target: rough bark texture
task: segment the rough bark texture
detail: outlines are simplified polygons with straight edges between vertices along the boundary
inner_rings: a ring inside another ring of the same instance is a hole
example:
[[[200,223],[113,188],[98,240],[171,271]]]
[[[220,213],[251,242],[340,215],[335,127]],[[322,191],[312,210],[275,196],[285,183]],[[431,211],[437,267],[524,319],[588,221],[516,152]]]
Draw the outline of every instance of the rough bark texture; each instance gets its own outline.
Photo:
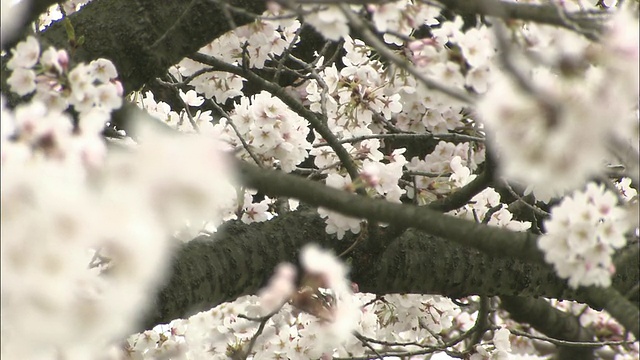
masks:
[[[331,248],[334,241],[325,232],[323,222],[309,211],[287,214],[274,221],[246,225],[240,222],[232,222],[223,226],[215,237],[201,236],[182,246],[175,254],[170,278],[158,296],[144,323],[144,327],[149,328],[157,324],[210,308],[225,301],[233,300],[239,296],[254,293],[266,282],[271,275],[275,266],[284,261],[295,262],[299,250],[305,243],[312,242]]]
[[[299,249],[311,242],[340,251],[349,246],[354,239],[349,237],[339,240],[324,231],[324,222],[313,210],[291,212],[269,222],[246,225],[236,222],[226,225],[213,238],[201,237],[183,245],[174,258],[173,271],[143,324],[145,328],[204,310],[242,295],[254,293],[265,283],[278,263],[285,261],[296,263]],[[379,294],[398,293],[444,294],[456,299],[470,295],[536,297],[543,297],[589,301],[584,292],[571,290],[545,264],[534,264],[483,253],[416,230],[408,230],[391,242],[380,255],[371,255],[366,244],[357,247],[349,256],[352,264],[363,258],[373,257],[367,263],[374,266],[353,267],[351,272],[352,280],[357,283],[361,291]],[[618,279],[616,285],[619,289],[631,289],[638,280],[638,271],[634,265],[620,273],[624,280]]]
[[[91,2],[80,11],[69,16],[77,37],[84,36],[86,42],[75,51],[74,61],[88,61],[101,57],[112,60],[116,66],[126,92],[138,89],[147,82],[163,74],[169,67],[213,40],[232,29],[230,23],[223,15],[222,7],[216,1],[198,0],[185,1],[181,0],[165,0],[161,2],[153,0],[103,0]],[[44,42],[60,48],[68,48],[68,40],[64,27],[56,22],[42,36]],[[235,0],[226,2],[233,6],[244,9],[249,12],[260,14],[265,10],[266,2],[261,0]],[[232,12],[233,20],[238,27],[253,21],[251,17]]]

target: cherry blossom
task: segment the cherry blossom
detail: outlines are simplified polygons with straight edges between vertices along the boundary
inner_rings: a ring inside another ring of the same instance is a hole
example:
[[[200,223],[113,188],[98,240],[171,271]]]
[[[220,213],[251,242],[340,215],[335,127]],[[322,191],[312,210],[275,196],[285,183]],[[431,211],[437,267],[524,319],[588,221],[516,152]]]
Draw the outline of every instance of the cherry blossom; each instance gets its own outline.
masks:
[[[107,157],[105,145],[100,135],[108,118],[103,111],[115,107],[107,97],[123,100],[112,86],[106,96],[101,96],[98,105],[80,115],[80,131],[75,131],[70,116],[35,100],[10,111],[3,106],[2,157],[2,205],[13,209],[12,215],[2,217],[2,277],[3,355],[15,358],[45,357],[52,350],[73,358],[94,358],[108,345],[107,340],[132,332],[132,323],[148,300],[147,295],[162,277],[171,245],[168,235],[187,218],[197,220],[200,215],[208,220],[220,218],[214,204],[228,196],[232,179],[222,180],[218,171],[225,166],[216,146],[209,141],[193,139],[168,139],[147,134],[145,143],[138,147],[133,156],[122,154]],[[81,64],[69,75],[78,86],[74,91],[85,93],[91,86],[83,77],[91,76],[87,66]],[[88,265],[97,257],[103,259],[102,265]],[[42,232],[44,237],[33,238],[31,231]],[[165,149],[162,154],[151,149]],[[17,147],[25,150],[20,154],[16,152]],[[175,348],[165,343],[164,348]]]
[[[347,23],[347,18],[339,7],[335,5],[331,5],[318,9],[311,6],[304,6],[302,10],[306,10],[310,13],[305,17],[305,21],[309,23],[328,39],[335,40],[348,36],[349,30]]]
[[[38,61],[40,54],[40,45],[36,38],[32,36],[28,36],[26,40],[17,44],[15,50],[12,51],[12,58],[8,61],[7,65],[7,69],[14,70],[18,68],[30,69],[34,67]]]
[[[2,354],[12,358],[75,358],[194,359],[207,358],[298,359],[344,357],[376,357],[375,352],[387,353],[443,349],[474,359],[537,358],[535,341],[521,335],[524,328],[503,312],[491,310],[491,326],[477,344],[442,345],[473,328],[480,317],[477,295],[455,301],[439,295],[361,293],[349,277],[350,248],[340,256],[312,244],[300,249],[299,268],[284,262],[276,267],[268,284],[261,291],[131,336],[134,323],[162,280],[176,240],[186,242],[203,233],[212,234],[226,220],[246,224],[268,221],[282,214],[281,206],[296,210],[297,200],[274,198],[234,184],[225,157],[234,155],[252,164],[317,180],[330,188],[410,206],[425,206],[464,189],[481,174],[488,146],[500,170],[491,184],[448,215],[520,232],[542,230],[538,245],[558,275],[572,287],[612,285],[613,256],[637,230],[637,174],[616,148],[624,148],[634,161],[638,151],[638,40],[636,15],[619,9],[597,43],[573,28],[508,21],[508,48],[495,39],[500,20],[485,16],[476,26],[429,3],[404,0],[366,5],[268,3],[265,14],[203,46],[198,52],[263,77],[276,87],[282,73],[300,77],[285,88],[244,95],[246,78],[186,58],[167,70],[172,83],[160,81],[178,94],[178,106],[157,92],[124,94],[115,65],[106,58],[80,63],[71,51],[43,46],[31,35],[8,51],[8,90],[23,98],[23,103],[9,105],[2,97],[1,148],[3,207],[12,210],[2,214]],[[143,128],[135,141],[120,130],[108,143],[125,148],[124,154],[109,149],[102,134],[112,112],[129,100],[176,132],[171,137]],[[625,329],[607,313],[593,310],[581,304],[549,300],[551,306],[574,315],[600,340],[628,340]],[[326,233],[337,237],[346,248],[370,240],[362,227],[375,225],[320,206]],[[528,205],[545,217],[541,230],[512,210],[498,186],[504,181],[524,187],[539,202]],[[325,38],[343,44],[336,58],[320,47],[309,62],[295,58],[302,26],[311,26]],[[391,62],[381,49],[351,30],[346,14],[361,16],[369,29],[406,63]],[[463,104],[427,86],[406,69],[415,69],[434,81],[478,97]],[[56,5],[40,18],[40,31],[57,19],[79,10],[87,1],[72,0]],[[555,3],[559,14],[593,6],[579,0]],[[638,341],[617,349],[616,359],[637,358]],[[395,137],[415,137],[417,145],[398,148]],[[3,39],[9,26],[3,0]],[[611,359],[611,345],[595,353]],[[506,50],[512,69],[498,56]],[[611,180],[600,176],[611,169]],[[303,67],[290,69],[289,60]],[[122,344],[108,343],[129,336]],[[614,6],[608,0],[596,6]]]
[[[617,197],[609,191],[605,190],[603,185],[589,183],[585,192],[575,191],[572,196],[564,198],[560,204],[552,209],[550,221],[545,222],[546,233],[539,242],[539,246],[545,253],[545,260],[554,265],[560,277],[569,279],[570,286],[586,285],[609,286],[611,282],[611,275],[615,271],[611,257],[615,249],[619,249],[627,243],[624,233],[628,226],[623,208],[617,207]]]

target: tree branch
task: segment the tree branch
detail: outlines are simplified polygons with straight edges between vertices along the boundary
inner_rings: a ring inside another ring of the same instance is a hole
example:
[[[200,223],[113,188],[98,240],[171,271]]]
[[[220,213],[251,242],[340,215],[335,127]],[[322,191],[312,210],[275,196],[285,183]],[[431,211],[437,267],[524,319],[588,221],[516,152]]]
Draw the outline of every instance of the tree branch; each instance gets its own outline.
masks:
[[[351,244],[351,238],[340,241],[325,232],[325,225],[315,210],[292,212],[267,222],[247,225],[237,221],[224,225],[214,237],[201,236],[183,245],[176,251],[170,276],[142,323],[142,330],[210,308],[225,301],[229,301],[243,295],[254,293],[267,282],[277,264],[285,261],[296,263],[299,249],[311,241],[339,252]],[[372,255],[365,246],[356,248],[350,255],[352,259],[351,279],[358,284],[361,291],[378,294],[401,293],[423,293],[440,294],[456,298],[474,295],[540,296],[585,301],[583,294],[569,289],[563,281],[554,276],[553,271],[546,265],[528,263],[481,253],[448,241],[410,229],[392,242],[383,253],[368,262],[360,260]],[[376,265],[358,267],[362,262]]]
[[[589,38],[593,38],[604,31],[607,22],[613,16],[613,12],[593,10],[589,11],[565,12],[551,4],[537,4],[519,3],[507,1],[495,1],[500,6],[486,6],[485,1],[469,0],[436,0],[453,11],[462,14],[472,14],[492,16],[498,17],[504,20],[520,20],[563,27],[571,30],[578,31]]]
[[[266,283],[276,266],[281,262],[295,262],[299,249],[305,244],[312,241],[324,247],[336,247],[335,240],[326,234],[322,220],[311,211],[291,213],[281,216],[274,221],[248,225],[238,222],[225,223],[214,237],[200,236],[179,248],[174,257],[170,277],[142,321],[142,329],[147,329],[162,323],[208,309],[223,302],[232,300],[240,296],[253,293]]]
[[[79,37],[85,35],[85,44],[76,51],[75,61],[89,61],[101,57],[109,59],[115,63],[126,91],[136,90],[150,80],[160,76],[171,66],[221,35],[232,30],[221,6],[212,1],[202,0],[185,1],[177,0],[166,0],[160,6],[153,0],[101,0],[90,3],[69,17]],[[611,19],[611,12],[601,11],[588,11],[560,14],[555,6],[505,2],[495,14],[478,0],[440,0],[441,3],[453,11],[486,15],[501,15],[509,18],[567,27],[565,18],[585,29],[601,32],[607,20]],[[266,3],[262,0],[229,0],[227,5],[248,10],[247,14],[234,13],[232,20],[239,27],[254,20],[248,13],[261,14],[265,9]],[[43,43],[65,49],[68,45],[65,31],[61,24],[55,23],[41,35]],[[45,10],[50,1],[36,1]],[[104,16],[112,13],[116,16]]]
[[[447,239],[465,247],[477,249],[487,254],[535,263],[544,263],[543,253],[537,248],[537,236],[529,233],[514,232],[445,215],[428,208],[410,205],[396,204],[381,200],[360,197],[286,174],[271,170],[263,170],[237,160],[237,166],[242,176],[242,181],[248,186],[259,190],[270,196],[283,196],[296,198],[314,206],[323,207],[349,216],[365,218],[372,221],[397,225],[403,227],[419,229],[429,234]],[[579,289],[587,298],[590,305],[596,308],[604,308],[617,320],[638,338],[640,327],[640,310],[613,288],[602,288],[590,287]],[[410,273],[404,275],[410,277]]]
[[[517,296],[501,296],[501,306],[510,313],[512,318],[516,321],[529,324],[542,333],[551,338],[572,341],[585,342],[593,340],[593,334],[582,327],[578,318],[572,314],[556,309],[543,299],[529,298]],[[558,359],[581,359],[588,360],[594,358],[594,349],[586,347],[567,347],[559,346],[558,351]]]
[[[236,161],[237,168],[245,185],[257,189],[270,196],[282,196],[296,198],[313,206],[322,207],[350,216],[381,223],[388,223],[408,228],[414,228],[422,230],[429,234],[447,239],[496,256],[508,257],[525,261],[544,263],[543,253],[536,246],[537,236],[523,232],[516,232],[496,227],[491,227],[440,213],[426,207],[391,203],[385,200],[364,198],[335,189],[294,176],[271,170],[261,169],[241,161]]]
[[[213,2],[205,0],[167,0],[162,2],[161,6],[154,0],[102,0],[89,3],[79,11],[68,17],[73,25],[77,36],[85,36],[85,43],[75,51],[74,60],[87,62],[100,57],[113,61],[117,68],[120,79],[123,83],[126,93],[138,89],[147,82],[163,75],[168,68],[230,30],[229,22],[225,20],[221,6]],[[60,23],[54,23],[42,35],[43,48],[50,45],[60,48],[68,48],[66,32]],[[265,10],[266,2],[257,0],[229,0],[227,4],[260,14]],[[238,27],[255,20],[251,16],[233,13],[233,21]],[[112,13],[116,16],[104,16]]]
[[[434,201],[428,205],[431,209],[443,212],[447,212],[461,207],[468,203],[473,197],[481,192],[489,186],[493,179],[495,171],[495,166],[494,161],[489,152],[486,152],[485,165],[483,172],[470,182],[445,198]]]

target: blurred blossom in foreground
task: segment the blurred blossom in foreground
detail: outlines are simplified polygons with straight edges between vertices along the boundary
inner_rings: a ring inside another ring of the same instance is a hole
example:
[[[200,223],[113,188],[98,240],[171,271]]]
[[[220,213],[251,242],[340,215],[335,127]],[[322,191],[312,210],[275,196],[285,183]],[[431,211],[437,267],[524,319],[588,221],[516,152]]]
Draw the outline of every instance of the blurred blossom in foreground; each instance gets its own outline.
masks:
[[[620,10],[601,43],[588,43],[580,35],[553,28],[556,41],[548,45],[559,47],[550,67],[533,67],[525,77],[531,89],[525,90],[508,74],[500,75],[478,106],[478,111],[484,123],[493,136],[504,176],[533,187],[535,192],[550,194],[578,188],[592,175],[602,170],[602,166],[608,157],[611,146],[619,147],[623,145],[638,149],[638,21],[630,14]],[[527,65],[518,63],[523,70]]]
[[[0,44],[4,44],[4,41],[13,34],[21,23],[21,21],[29,5],[30,0],[14,1],[16,0],[1,0],[0,14],[1,18],[0,27]]]
[[[217,204],[228,196],[231,183],[230,172],[214,141],[193,137],[167,137],[147,134],[145,141],[132,150],[108,155],[98,131],[73,131],[69,117],[56,110],[51,111],[37,102],[23,105],[14,111],[2,108],[1,236],[0,271],[1,275],[2,357],[14,359],[46,358],[55,355],[69,359],[96,359],[108,343],[132,332],[141,312],[163,276],[172,245],[171,234],[188,219],[216,219]],[[90,114],[80,120],[89,122]]]
[[[362,313],[358,300],[353,295],[351,282],[347,278],[348,269],[332,252],[322,249],[315,245],[307,245],[302,250],[300,256],[301,265],[305,272],[296,291],[295,284],[296,270],[292,265],[285,263],[279,265],[268,286],[260,291],[260,305],[269,312],[276,310],[288,300],[295,309],[313,316],[307,324],[305,331],[313,335],[315,345],[309,351],[314,354],[331,354],[337,346],[354,337],[351,335],[356,329]]]

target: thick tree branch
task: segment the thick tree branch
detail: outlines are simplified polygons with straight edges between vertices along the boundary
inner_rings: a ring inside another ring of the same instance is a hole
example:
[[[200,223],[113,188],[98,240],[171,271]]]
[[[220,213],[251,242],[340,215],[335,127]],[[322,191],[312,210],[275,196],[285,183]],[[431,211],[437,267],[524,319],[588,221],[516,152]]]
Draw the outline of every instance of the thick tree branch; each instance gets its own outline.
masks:
[[[314,206],[323,207],[354,217],[358,217],[381,223],[389,223],[403,227],[419,229],[429,234],[447,239],[465,247],[477,249],[485,253],[501,257],[517,259],[527,262],[544,263],[542,252],[536,246],[538,236],[528,233],[520,233],[476,223],[442,214],[431,209],[410,205],[394,204],[386,201],[360,197],[286,174],[277,171],[260,169],[248,164],[238,161],[237,165],[245,185],[257,189],[270,196],[283,196],[297,198]],[[605,309],[638,338],[640,329],[640,310],[613,288],[602,288],[590,287],[582,290],[586,294],[589,304],[597,308]]]
[[[634,335],[636,339],[640,338],[640,314],[637,307],[626,298],[618,291],[611,287],[606,289],[594,287],[590,287],[586,289],[587,291],[588,303],[594,307],[606,309],[615,319]]]
[[[168,0],[161,3],[151,0],[103,0],[91,2],[82,9],[69,17],[77,35],[85,37],[85,43],[75,51],[74,60],[87,62],[100,57],[107,58],[114,62],[127,93],[160,76],[172,65],[232,29],[224,17],[221,7],[214,2],[205,0]],[[55,22],[43,35],[41,39],[45,44],[63,48],[68,47],[66,32],[61,24]],[[266,2],[261,0],[229,0],[228,4],[258,14],[265,10]],[[255,20],[247,15],[233,13],[233,21],[238,27]]]
[[[221,7],[214,2],[205,0],[182,1],[178,0],[163,1],[161,6],[153,0],[103,0],[92,2],[69,17],[78,36],[85,36],[85,44],[75,52],[76,61],[89,61],[103,56],[115,62],[127,92],[137,89],[150,80],[162,75],[169,67],[231,29]],[[469,0],[441,0],[442,4],[455,11],[489,15],[503,14],[510,18],[568,27],[565,18],[585,29],[601,32],[604,24],[611,16],[611,12],[589,11],[560,14],[556,6],[503,2],[500,10],[494,14],[479,1]],[[44,43],[67,48],[66,34],[61,24],[54,24],[40,36]],[[258,14],[264,11],[266,4],[265,0],[229,0],[227,4]],[[240,26],[253,21],[251,16],[233,13],[233,23]],[[37,3],[47,5],[49,1],[39,1]]]
[[[507,1],[496,1],[496,6],[487,6],[486,1],[470,0],[436,0],[445,6],[455,12],[462,14],[472,14],[493,16],[498,17],[504,20],[521,20],[563,27],[579,32],[592,39],[603,32],[607,21],[611,19],[613,13],[608,11],[600,11],[596,10],[573,12],[565,12],[560,5],[546,4],[537,4],[519,3]]]
[[[289,214],[270,222],[248,225],[238,222],[228,223],[221,227],[215,237],[201,236],[180,247],[175,254],[170,277],[146,316],[142,324],[143,328],[150,328],[157,324],[162,323],[200,311],[206,310],[220,303],[232,300],[242,295],[254,293],[268,280],[277,264],[285,261],[294,262],[300,248],[306,243],[311,241],[326,247],[335,247],[334,240],[326,234],[322,220],[317,216],[310,216],[310,212],[305,213],[299,212]]]
[[[297,262],[298,250],[308,243],[313,242],[340,252],[351,243],[352,237],[340,241],[325,232],[325,224],[313,209],[289,213],[267,222],[248,225],[237,222],[227,224],[212,238],[202,236],[181,246],[175,255],[170,277],[141,325],[146,328],[213,307],[222,302],[231,300],[241,295],[254,293],[267,281],[276,265],[282,261]],[[456,298],[472,295],[499,296],[545,297],[586,301],[585,293],[568,289],[565,282],[557,278],[547,265],[531,264],[480,252],[415,230],[408,230],[394,241],[378,256],[369,253],[366,247],[359,247],[349,255],[352,261],[351,279],[358,284],[361,291],[379,294],[398,293],[423,293],[440,294]],[[638,279],[626,278],[615,283],[619,289],[632,287]],[[374,255],[372,261],[361,260]],[[358,264],[372,264],[376,265],[358,267]]]
[[[236,164],[245,185],[256,189],[270,196],[285,196],[299,199],[313,206],[320,206],[350,216],[381,223],[388,223],[408,228],[414,228],[422,230],[429,234],[447,239],[496,256],[508,257],[525,261],[543,263],[543,254],[536,246],[537,236],[524,232],[515,232],[500,228],[487,226],[444,214],[426,207],[391,203],[384,200],[363,198],[291,175],[271,170],[264,170],[237,160]]]

